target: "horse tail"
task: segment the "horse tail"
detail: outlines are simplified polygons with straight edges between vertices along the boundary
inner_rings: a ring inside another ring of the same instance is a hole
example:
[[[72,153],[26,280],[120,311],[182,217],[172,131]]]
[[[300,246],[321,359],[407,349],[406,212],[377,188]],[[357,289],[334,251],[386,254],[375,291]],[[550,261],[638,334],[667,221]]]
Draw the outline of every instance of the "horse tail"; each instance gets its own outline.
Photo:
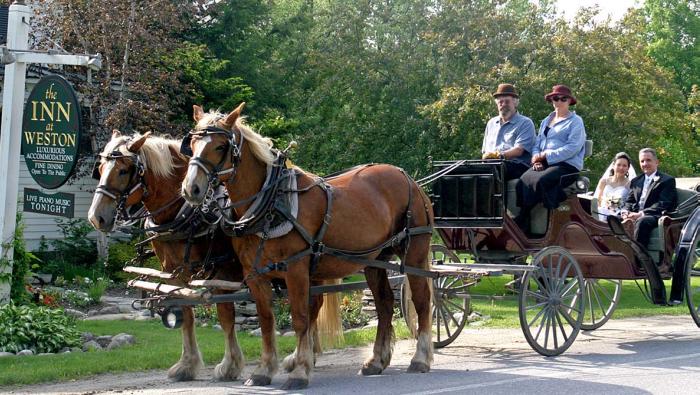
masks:
[[[317,324],[317,329],[321,344],[324,349],[333,348],[341,348],[344,344],[344,340],[343,329],[340,314],[340,293],[327,293],[323,295],[323,302],[318,315]],[[324,284],[328,285],[332,284],[336,285],[341,283],[342,279],[324,281]]]

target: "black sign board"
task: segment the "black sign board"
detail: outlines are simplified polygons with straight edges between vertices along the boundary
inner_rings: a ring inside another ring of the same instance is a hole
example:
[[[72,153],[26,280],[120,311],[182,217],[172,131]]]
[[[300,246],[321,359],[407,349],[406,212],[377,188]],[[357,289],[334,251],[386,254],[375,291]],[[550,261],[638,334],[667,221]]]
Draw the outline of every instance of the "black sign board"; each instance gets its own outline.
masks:
[[[46,194],[38,190],[28,188],[24,188],[24,212],[32,212],[70,218],[74,218],[74,209],[75,203],[74,194],[64,193]]]
[[[22,149],[28,169],[33,179],[42,187],[48,189],[56,189],[65,183],[72,174],[79,156],[79,152],[82,124],[79,105],[76,94],[71,86],[62,76],[50,75],[42,78],[33,89],[25,105],[24,112],[22,136]]]

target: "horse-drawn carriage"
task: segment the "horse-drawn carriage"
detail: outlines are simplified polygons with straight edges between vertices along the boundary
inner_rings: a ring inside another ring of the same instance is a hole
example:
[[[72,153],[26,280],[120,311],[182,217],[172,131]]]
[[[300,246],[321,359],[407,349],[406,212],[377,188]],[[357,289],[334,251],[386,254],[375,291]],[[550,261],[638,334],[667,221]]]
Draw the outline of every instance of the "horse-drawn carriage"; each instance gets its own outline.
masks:
[[[486,275],[505,272],[523,272],[519,297],[520,322],[529,344],[542,355],[557,355],[570,347],[580,329],[597,329],[609,318],[618,301],[621,279],[648,279],[652,301],[666,304],[662,279],[668,268],[686,265],[684,284],[692,316],[700,326],[696,295],[690,278],[697,263],[700,225],[699,193],[691,191],[678,211],[662,221],[654,250],[649,253],[629,239],[623,231],[615,231],[590,215],[590,202],[578,196],[589,186],[584,178],[567,181],[569,198],[555,211],[533,210],[531,229],[542,236],[526,237],[510,217],[516,212],[513,182],[505,183],[501,161],[435,162],[436,173],[427,178],[432,182],[432,204],[423,190],[400,169],[384,165],[361,166],[325,180],[289,164],[284,151],[272,150],[270,142],[239,121],[242,106],[227,115],[194,109],[197,126],[183,142],[139,136],[127,138],[116,133],[101,155],[94,174],[100,181],[90,212],[90,220],[97,229],[110,231],[118,214],[139,200],[148,208],[146,227],[163,269],[127,268],[140,277],[130,284],[154,293],[141,302],[147,307],[161,310],[166,318],[170,307],[183,306],[183,356],[169,374],[178,380],[192,379],[201,363],[193,333],[192,304],[216,302],[227,339],[225,356],[214,372],[217,379],[237,378],[244,362],[235,335],[231,302],[242,297],[238,292],[244,279],[257,303],[263,335],[262,361],[246,384],[267,385],[277,369],[273,319],[270,310],[271,280],[285,280],[298,342],[296,351],[282,363],[290,374],[284,389],[305,388],[313,362],[311,334],[322,302],[316,295],[359,286],[319,285],[362,269],[375,298],[379,320],[374,352],[362,367],[362,374],[380,374],[391,360],[393,292],[387,270],[407,275],[402,299],[405,312],[416,309],[418,346],[408,372],[429,371],[433,346],[444,346],[453,341],[467,322],[469,288]],[[445,244],[432,247],[432,260],[427,260],[433,224]],[[217,191],[223,188],[228,192],[222,204]],[[468,252],[472,264],[459,257]]]
[[[567,198],[556,210],[546,210],[540,205],[533,210],[530,227],[534,234],[526,235],[512,218],[518,214],[515,191],[516,180],[505,181],[501,161],[436,161],[434,168],[439,176],[432,184],[432,198],[435,214],[435,227],[445,245],[433,245],[433,269],[453,278],[435,281],[434,316],[436,346],[445,346],[455,339],[466,322],[466,306],[455,301],[471,297],[465,289],[458,270],[470,273],[523,273],[518,288],[519,318],[525,337],[534,350],[546,356],[559,355],[572,344],[580,330],[593,330],[602,326],[612,315],[620,299],[622,280],[634,280],[644,282],[642,290],[649,301],[663,306],[667,303],[664,279],[673,278],[674,295],[685,295],[693,319],[700,327],[700,283],[693,283],[692,277],[699,274],[698,259],[700,252],[700,179],[679,179],[677,191],[680,203],[677,209],[661,217],[647,249],[640,245],[612,220],[611,225],[598,219],[596,198],[586,193],[589,183],[586,177],[576,174],[570,179],[562,180]]]

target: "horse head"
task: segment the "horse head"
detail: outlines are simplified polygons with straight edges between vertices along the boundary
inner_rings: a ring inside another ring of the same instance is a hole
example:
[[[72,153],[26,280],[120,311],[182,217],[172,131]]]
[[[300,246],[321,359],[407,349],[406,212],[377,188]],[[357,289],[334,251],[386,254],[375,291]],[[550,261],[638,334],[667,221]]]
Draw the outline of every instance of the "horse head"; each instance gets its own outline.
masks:
[[[88,214],[88,219],[95,229],[105,232],[111,231],[114,225],[118,210],[134,204],[142,198],[145,190],[143,180],[145,169],[145,161],[139,156],[139,151],[149,137],[150,131],[142,135],[128,136],[123,136],[118,130],[114,130],[111,139],[100,154],[93,170],[93,178],[99,181]]]
[[[181,153],[191,156],[186,176],[182,184],[182,194],[190,204],[197,205],[202,203],[211,184],[230,179],[233,175],[242,157],[243,134],[239,128],[241,124],[239,119],[245,103],[242,103],[228,115],[212,112],[205,114],[201,107],[195,105],[193,116],[196,126],[183,141]]]

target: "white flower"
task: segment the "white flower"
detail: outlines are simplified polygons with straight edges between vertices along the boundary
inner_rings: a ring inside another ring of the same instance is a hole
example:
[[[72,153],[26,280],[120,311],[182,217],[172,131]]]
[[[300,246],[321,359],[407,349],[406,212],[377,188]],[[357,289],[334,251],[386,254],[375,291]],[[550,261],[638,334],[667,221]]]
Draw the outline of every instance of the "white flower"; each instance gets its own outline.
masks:
[[[652,182],[658,182],[660,178],[660,177],[661,176],[657,175],[655,176],[654,176],[652,180],[654,181]]]

